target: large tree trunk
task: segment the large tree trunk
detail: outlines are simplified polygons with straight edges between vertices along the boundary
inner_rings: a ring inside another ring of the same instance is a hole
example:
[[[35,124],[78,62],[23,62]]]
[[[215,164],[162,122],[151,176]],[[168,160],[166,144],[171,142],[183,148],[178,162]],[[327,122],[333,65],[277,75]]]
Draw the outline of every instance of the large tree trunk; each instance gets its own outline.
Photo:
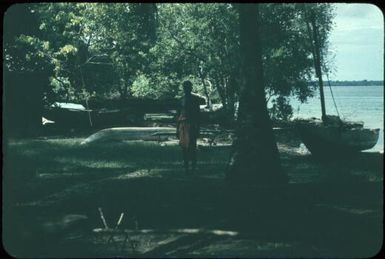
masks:
[[[230,184],[249,184],[253,185],[283,183],[287,182],[287,177],[282,171],[280,164],[279,155],[272,127],[271,121],[268,114],[265,96],[259,34],[258,27],[259,13],[257,4],[239,4],[240,24],[241,64],[240,97],[236,135],[233,147],[234,149],[227,178]]]

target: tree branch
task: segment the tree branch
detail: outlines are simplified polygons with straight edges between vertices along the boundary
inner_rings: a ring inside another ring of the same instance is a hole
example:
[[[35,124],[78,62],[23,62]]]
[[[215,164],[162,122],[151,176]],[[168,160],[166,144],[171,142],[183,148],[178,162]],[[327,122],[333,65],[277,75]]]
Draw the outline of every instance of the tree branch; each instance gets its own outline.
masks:
[[[168,27],[166,27],[162,21],[160,21],[161,25],[165,28],[166,28],[166,30],[175,41],[187,52],[192,56],[196,58],[200,61],[205,61],[202,57],[198,56],[195,52],[196,52],[196,50],[188,48],[184,45],[186,44],[184,43],[173,34]]]

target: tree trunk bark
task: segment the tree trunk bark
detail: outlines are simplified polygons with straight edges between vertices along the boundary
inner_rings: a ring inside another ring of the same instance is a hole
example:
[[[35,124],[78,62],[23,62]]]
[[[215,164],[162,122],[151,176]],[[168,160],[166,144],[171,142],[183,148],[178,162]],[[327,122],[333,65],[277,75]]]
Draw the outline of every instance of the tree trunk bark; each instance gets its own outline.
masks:
[[[306,22],[307,30],[312,48],[312,52],[315,71],[319,82],[319,87],[321,106],[321,117],[323,122],[325,122],[326,118],[326,113],[324,97],[323,86],[321,65],[320,55],[320,51],[318,42],[317,29],[314,18],[314,14],[310,14],[310,18],[306,16]],[[310,24],[312,25],[310,28]]]
[[[226,105],[223,106],[226,112],[226,122],[229,126],[230,125],[234,123],[234,103],[232,98],[231,97],[231,90],[229,84],[229,78],[227,77],[225,77],[221,80],[223,81],[224,97]]]
[[[128,95],[128,83],[124,82],[122,82],[118,90],[119,90],[120,95],[120,99],[123,100],[127,99]]]
[[[205,77],[201,70],[201,68],[198,68],[199,77],[200,77],[203,87],[205,96],[207,100],[207,102],[206,107],[210,109],[212,108],[212,105],[210,96],[208,91],[206,82],[205,81],[206,78]]]
[[[229,120],[232,122],[234,122],[235,116],[235,94],[236,82],[233,77],[233,76],[230,75],[227,86],[227,98],[228,106]]]
[[[315,21],[315,17],[313,13],[311,16],[311,22],[313,30],[313,34],[315,55],[314,58],[316,60],[315,64],[315,68],[317,72],[317,75],[319,83],[319,87],[321,103],[322,119],[324,123],[326,119],[326,115],[325,102],[323,88],[322,74],[321,63],[321,57],[319,44],[318,37],[318,30]]]
[[[241,65],[240,100],[236,133],[236,137],[233,146],[233,152],[227,177],[229,184],[244,184],[251,185],[270,184],[287,183],[287,177],[282,171],[280,163],[278,150],[275,139],[270,118],[268,114],[265,96],[263,77],[262,62],[260,50],[260,42],[258,28],[259,13],[257,4],[239,4],[240,23]]]
[[[218,93],[222,104],[225,110],[226,108],[227,110],[227,102],[224,88],[221,82],[221,77],[217,75],[216,74],[213,78],[214,82],[214,86],[216,89]]]
[[[89,122],[91,129],[93,126],[92,120],[91,118],[91,114],[89,108],[88,101],[89,97],[87,96],[86,98],[85,96],[86,108],[88,111],[88,116]],[[86,92],[86,86],[83,74],[82,69],[83,68],[79,67],[80,75],[81,75],[82,85],[83,88]]]

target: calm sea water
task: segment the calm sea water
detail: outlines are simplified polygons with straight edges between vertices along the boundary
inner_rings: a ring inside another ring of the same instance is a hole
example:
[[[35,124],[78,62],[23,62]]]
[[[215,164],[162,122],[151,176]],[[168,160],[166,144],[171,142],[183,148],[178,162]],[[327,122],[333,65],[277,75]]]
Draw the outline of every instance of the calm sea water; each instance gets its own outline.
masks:
[[[377,144],[370,151],[383,151],[384,143],[384,86],[334,86],[332,88],[337,107],[340,115],[342,119],[354,121],[360,121],[364,122],[364,126],[370,128],[380,128],[380,135]],[[294,117],[297,118],[321,117],[321,108],[319,94],[313,98],[309,99],[307,103],[302,104],[298,101],[294,99],[291,100],[291,104],[294,110]],[[324,87],[326,113],[332,115],[337,115],[329,87]]]

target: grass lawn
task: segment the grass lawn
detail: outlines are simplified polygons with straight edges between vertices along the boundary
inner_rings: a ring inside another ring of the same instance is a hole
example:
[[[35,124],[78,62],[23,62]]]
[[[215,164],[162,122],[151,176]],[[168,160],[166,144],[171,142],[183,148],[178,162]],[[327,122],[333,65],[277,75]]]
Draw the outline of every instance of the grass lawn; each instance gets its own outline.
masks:
[[[326,163],[315,160],[309,155],[304,155],[294,152],[295,148],[280,142],[281,159],[284,170],[289,174],[290,184],[283,186],[267,186],[254,189],[230,188],[225,184],[225,172],[231,149],[224,147],[209,147],[200,149],[198,155],[199,162],[196,174],[184,174],[178,145],[161,145],[156,142],[135,141],[102,143],[85,146],[79,144],[84,138],[10,139],[4,149],[3,182],[3,242],[6,249],[12,256],[37,257],[154,257],[232,257],[362,257],[371,256],[378,252],[382,244],[383,197],[382,193],[383,173],[383,155],[364,153],[349,161]],[[111,241],[108,233],[98,231],[103,225],[98,208],[102,210],[108,226],[114,228],[121,214],[125,214]]]

